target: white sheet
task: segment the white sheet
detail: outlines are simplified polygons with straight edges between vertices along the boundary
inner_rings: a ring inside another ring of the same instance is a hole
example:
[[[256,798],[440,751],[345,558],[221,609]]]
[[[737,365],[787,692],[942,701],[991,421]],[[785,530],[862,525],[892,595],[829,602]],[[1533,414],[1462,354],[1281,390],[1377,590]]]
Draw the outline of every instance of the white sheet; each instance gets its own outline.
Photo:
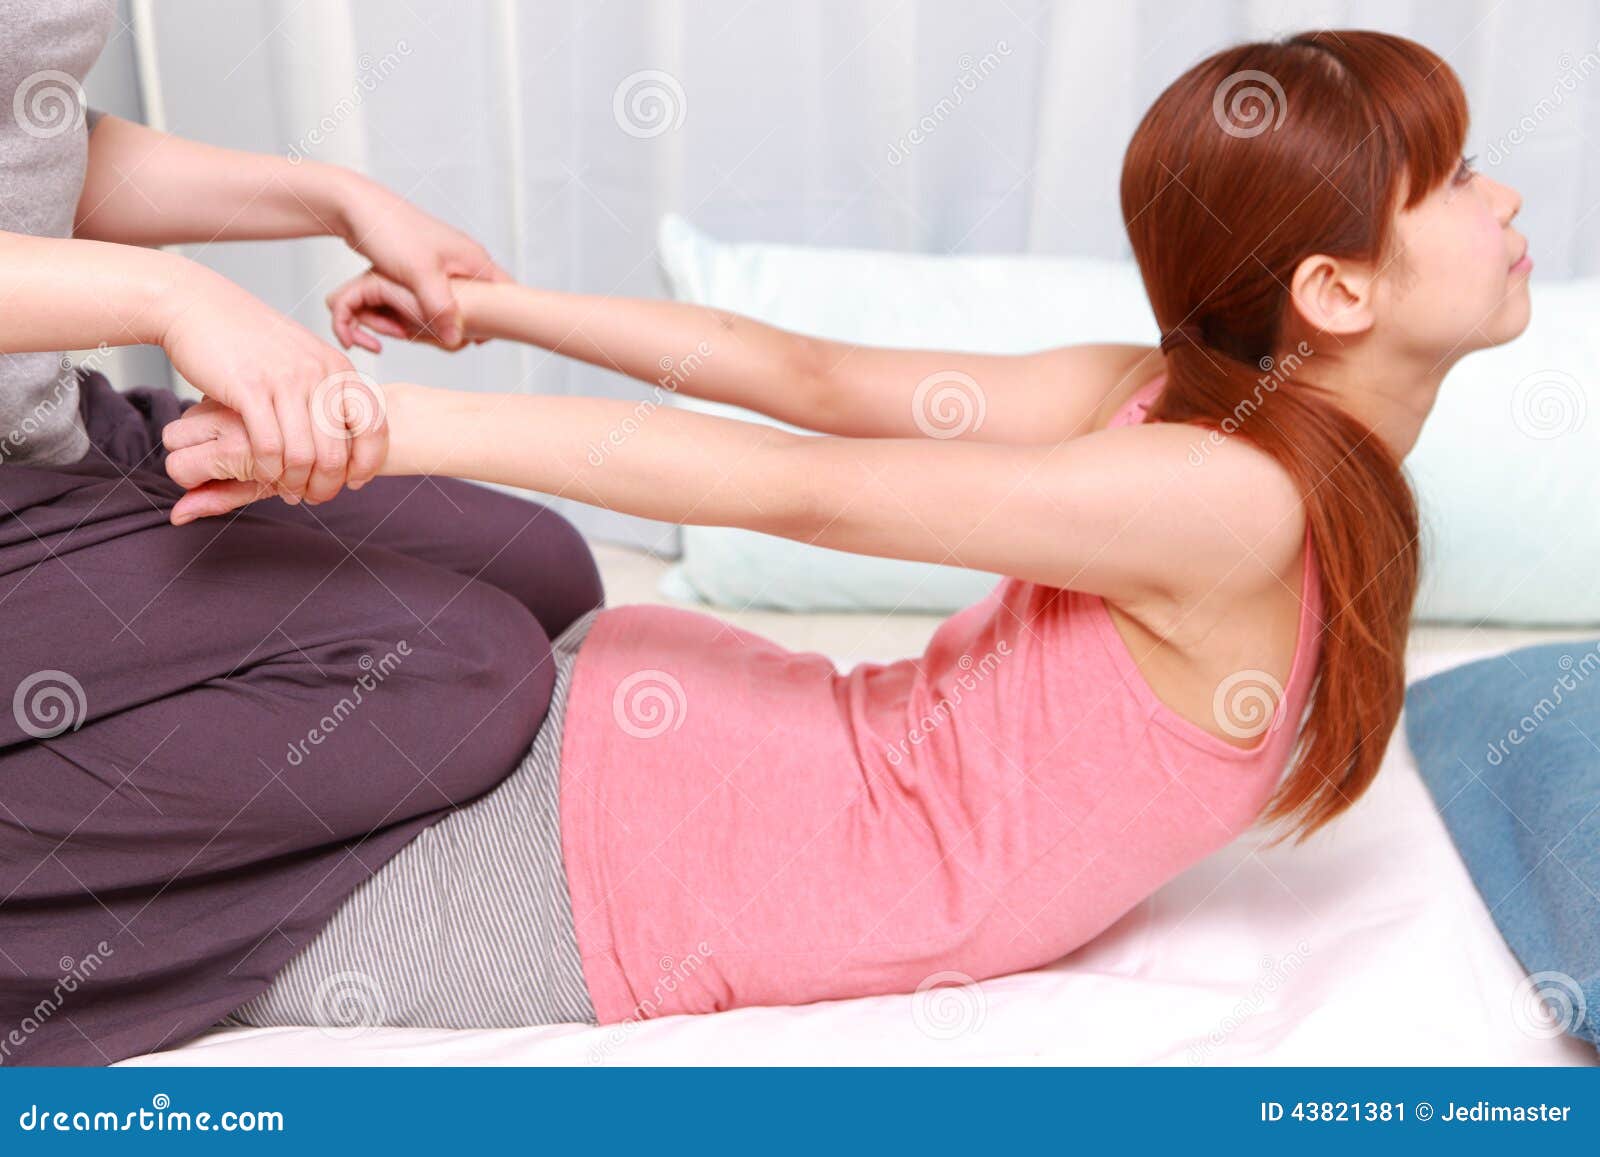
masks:
[[[1539,1036],[1516,997],[1523,975],[1464,870],[1398,730],[1376,784],[1346,816],[1304,845],[1262,850],[1263,838],[1248,835],[1171,882],[1095,941],[1048,968],[942,992],[941,998],[894,996],[668,1018],[617,1028],[562,1026],[510,1030],[240,1029],[216,1031],[174,1050],[124,1062],[129,1065],[834,1064],[1597,1064],[1596,1051],[1570,1036]],[[1560,633],[1419,631],[1412,636],[1411,677]]]

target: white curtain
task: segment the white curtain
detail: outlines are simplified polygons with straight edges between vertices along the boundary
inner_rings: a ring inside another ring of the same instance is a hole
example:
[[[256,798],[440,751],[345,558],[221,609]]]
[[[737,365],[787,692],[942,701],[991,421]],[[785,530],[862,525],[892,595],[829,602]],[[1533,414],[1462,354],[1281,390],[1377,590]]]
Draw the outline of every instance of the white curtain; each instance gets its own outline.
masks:
[[[1011,251],[1127,256],[1116,193],[1123,149],[1138,118],[1162,87],[1196,59],[1227,43],[1317,27],[1373,27],[1416,37],[1447,58],[1469,87],[1479,165],[1524,192],[1522,225],[1539,257],[1538,279],[1600,273],[1600,162],[1585,133],[1600,135],[1600,7],[1587,0],[1344,0],[1145,0],[1138,2],[907,0],[528,0],[123,0],[127,23],[90,82],[91,100],[198,140],[351,164],[475,235],[523,281],[588,293],[659,296],[654,224],[670,208],[721,238],[941,252]],[[641,397],[642,385],[535,350],[490,345],[453,356],[388,343],[373,373],[457,388]],[[336,242],[193,246],[192,254],[325,334],[323,293],[360,267]],[[676,552],[674,529],[572,503],[562,509],[591,535]]]

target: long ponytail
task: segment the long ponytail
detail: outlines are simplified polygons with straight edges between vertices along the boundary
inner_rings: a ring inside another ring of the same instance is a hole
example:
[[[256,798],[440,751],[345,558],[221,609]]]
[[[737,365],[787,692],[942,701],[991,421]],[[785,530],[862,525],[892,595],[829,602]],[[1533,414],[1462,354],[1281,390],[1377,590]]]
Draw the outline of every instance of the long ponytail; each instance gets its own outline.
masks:
[[[1259,819],[1285,822],[1300,841],[1349,807],[1374,780],[1405,700],[1404,651],[1420,574],[1416,499],[1391,448],[1303,374],[1319,351],[1305,339],[1286,349],[1293,333],[1287,287],[1300,260],[1314,252],[1376,263],[1389,258],[1394,210],[1414,204],[1455,170],[1468,123],[1464,93],[1446,62],[1411,40],[1368,31],[1325,31],[1229,48],[1198,63],[1162,93],[1139,126],[1123,164],[1122,207],[1135,255],[1162,331],[1184,324],[1198,335],[1169,351],[1167,384],[1150,411],[1151,420],[1195,423],[1248,439],[1283,465],[1299,486],[1317,555],[1325,614],[1315,689],[1289,767]]]

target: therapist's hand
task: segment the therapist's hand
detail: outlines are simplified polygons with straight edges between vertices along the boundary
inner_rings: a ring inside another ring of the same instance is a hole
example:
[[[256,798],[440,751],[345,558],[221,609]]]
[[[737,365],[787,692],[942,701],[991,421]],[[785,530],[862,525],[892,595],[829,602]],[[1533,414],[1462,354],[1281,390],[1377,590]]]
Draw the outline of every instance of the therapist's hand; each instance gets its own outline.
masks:
[[[345,241],[370,262],[373,269],[410,295],[417,316],[429,337],[445,348],[457,348],[468,340],[448,282],[452,276],[505,282],[510,275],[492,260],[486,250],[469,236],[420,210],[402,198],[368,179],[353,175],[343,200],[342,212]],[[353,344],[377,353],[381,346],[376,337],[359,326],[356,314],[369,301],[370,281],[362,274],[341,286],[327,297],[335,335],[346,350]]]
[[[332,498],[345,484],[357,489],[376,474],[387,454],[388,431],[381,392],[337,349],[224,278],[194,263],[184,263],[179,281],[162,297],[161,345],[179,373],[205,395],[235,413],[250,447],[251,480],[271,488],[288,502],[321,502]]]

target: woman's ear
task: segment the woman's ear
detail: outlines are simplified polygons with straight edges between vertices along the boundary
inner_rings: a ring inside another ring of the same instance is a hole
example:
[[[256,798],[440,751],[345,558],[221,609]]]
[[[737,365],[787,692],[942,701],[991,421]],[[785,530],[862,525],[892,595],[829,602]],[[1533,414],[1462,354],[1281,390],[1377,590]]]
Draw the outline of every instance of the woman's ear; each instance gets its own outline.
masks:
[[[1302,320],[1312,331],[1344,336],[1355,335],[1367,331],[1374,322],[1373,306],[1375,275],[1366,265],[1321,254],[1314,254],[1302,260],[1296,268],[1290,283],[1291,304]]]

